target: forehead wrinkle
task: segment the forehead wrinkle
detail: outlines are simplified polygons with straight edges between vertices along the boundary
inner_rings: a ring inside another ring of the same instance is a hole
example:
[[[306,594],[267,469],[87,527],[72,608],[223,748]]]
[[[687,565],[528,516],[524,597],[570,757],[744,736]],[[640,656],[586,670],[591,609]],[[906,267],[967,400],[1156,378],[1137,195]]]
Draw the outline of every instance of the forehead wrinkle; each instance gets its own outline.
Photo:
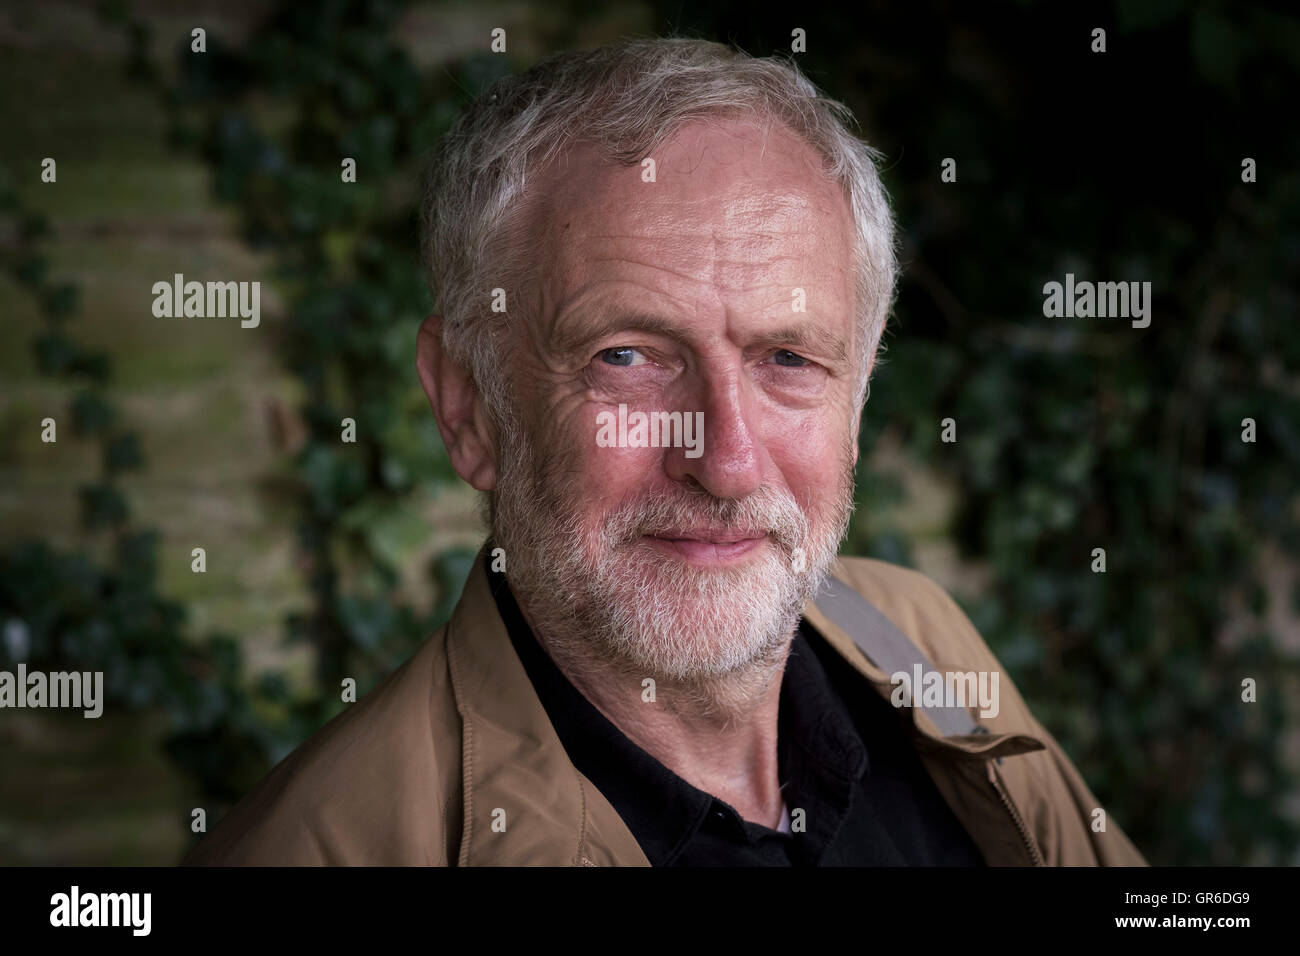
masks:
[[[771,234],[748,235],[741,237],[711,237],[710,250],[697,248],[693,240],[689,248],[683,248],[667,237],[644,237],[609,234],[589,237],[595,239],[651,239],[657,247],[669,248],[593,251],[585,254],[579,249],[562,252],[562,256],[580,267],[612,263],[660,271],[693,282],[709,284],[718,289],[732,291],[761,288],[764,284],[782,288],[803,281],[804,276],[815,276],[826,271],[804,251],[787,251],[783,244],[777,249],[768,248],[776,237]],[[817,281],[837,280],[836,273],[832,270]],[[788,275],[778,276],[783,267],[789,268]]]
[[[626,217],[634,227],[648,222],[653,225],[671,224],[675,232],[684,234],[690,231],[732,239],[739,239],[760,234],[771,235],[820,232],[810,218],[836,218],[835,203],[842,198],[833,184],[818,177],[811,182],[770,185],[770,180],[738,176],[711,187],[706,195],[698,196],[676,194],[669,197],[640,194],[642,186],[630,187],[613,177],[599,183],[586,183],[581,191],[571,196],[576,202],[618,199],[610,205],[616,219]],[[587,233],[598,238],[657,238],[654,234],[635,230],[625,232],[617,229],[607,233]],[[774,223],[778,228],[760,228]]]
[[[592,263],[611,262],[634,265],[640,267],[667,273],[688,281],[706,283],[711,281],[712,269],[708,277],[697,274],[693,274],[671,267],[661,260],[652,262],[624,256],[584,256],[586,262]]]

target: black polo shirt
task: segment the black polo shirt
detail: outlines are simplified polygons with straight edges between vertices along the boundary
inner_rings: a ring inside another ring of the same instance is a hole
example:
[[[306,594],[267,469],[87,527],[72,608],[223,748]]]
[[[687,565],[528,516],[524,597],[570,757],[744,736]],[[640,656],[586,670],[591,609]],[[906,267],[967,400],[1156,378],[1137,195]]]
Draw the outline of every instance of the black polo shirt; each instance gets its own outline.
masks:
[[[569,682],[531,632],[504,578],[484,564],[485,572],[513,644],[570,760],[590,779],[620,815],[653,866],[984,865],[980,853],[936,789],[907,738],[900,712],[865,682],[806,621],[801,621],[793,641],[781,686],[778,720],[778,779],[796,831],[802,819],[803,831],[787,834],[744,819],[728,803],[688,783],[630,740]]]

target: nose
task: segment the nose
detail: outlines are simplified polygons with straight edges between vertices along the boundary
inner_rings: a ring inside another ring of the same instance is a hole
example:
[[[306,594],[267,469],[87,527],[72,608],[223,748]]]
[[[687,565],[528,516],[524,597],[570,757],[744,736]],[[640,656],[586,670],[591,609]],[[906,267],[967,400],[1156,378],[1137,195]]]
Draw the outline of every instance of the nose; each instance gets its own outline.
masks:
[[[739,499],[756,492],[762,483],[761,444],[753,426],[757,411],[745,381],[738,369],[715,370],[703,377],[684,406],[692,415],[697,410],[702,412],[702,430],[695,439],[703,445],[694,450],[685,447],[668,449],[665,461],[665,471],[670,479],[688,484],[694,482],[715,497],[725,499]]]

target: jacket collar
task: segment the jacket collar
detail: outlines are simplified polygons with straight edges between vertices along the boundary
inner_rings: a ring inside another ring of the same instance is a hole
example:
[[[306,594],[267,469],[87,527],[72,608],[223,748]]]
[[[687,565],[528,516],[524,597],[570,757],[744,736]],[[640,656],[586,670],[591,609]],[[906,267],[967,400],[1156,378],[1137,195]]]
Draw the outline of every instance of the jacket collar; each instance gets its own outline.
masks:
[[[1045,743],[1036,736],[1019,732],[992,733],[981,727],[982,732],[947,736],[920,707],[908,707],[908,723],[914,732],[919,749],[958,759],[969,758],[979,761],[1046,749]],[[851,637],[818,608],[814,599],[804,605],[804,618],[861,674],[868,680],[876,691],[888,699],[896,688],[888,675],[865,656]],[[831,574],[842,586],[849,587],[849,576],[838,559],[832,567]]]
[[[647,858],[613,806],[570,761],[512,645],[491,594],[484,569],[486,544],[478,553],[447,629],[447,654],[452,688],[463,724],[462,753],[463,819],[458,864],[464,866],[527,865],[650,865]],[[978,734],[945,737],[921,709],[908,708],[919,750],[929,759],[983,760],[1045,748],[1038,738],[1022,733]],[[803,616],[880,693],[888,698],[893,688],[888,675],[867,660],[849,636],[808,601]],[[832,572],[843,582],[842,569],[837,566]]]
[[[484,567],[486,547],[478,553],[448,627],[447,650],[451,681],[462,722],[463,823],[458,865],[481,866],[529,864],[549,866],[650,864],[631,833],[605,797],[572,765],[512,645],[489,590]]]

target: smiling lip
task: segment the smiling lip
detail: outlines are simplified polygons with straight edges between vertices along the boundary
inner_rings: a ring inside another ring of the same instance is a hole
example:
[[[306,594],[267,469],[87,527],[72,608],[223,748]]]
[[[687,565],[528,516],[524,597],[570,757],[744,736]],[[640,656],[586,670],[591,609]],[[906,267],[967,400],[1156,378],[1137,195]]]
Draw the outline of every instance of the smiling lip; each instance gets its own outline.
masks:
[[[685,559],[692,563],[706,565],[727,563],[746,556],[757,550],[769,536],[766,532],[707,531],[696,532],[671,530],[643,536],[653,545]]]

